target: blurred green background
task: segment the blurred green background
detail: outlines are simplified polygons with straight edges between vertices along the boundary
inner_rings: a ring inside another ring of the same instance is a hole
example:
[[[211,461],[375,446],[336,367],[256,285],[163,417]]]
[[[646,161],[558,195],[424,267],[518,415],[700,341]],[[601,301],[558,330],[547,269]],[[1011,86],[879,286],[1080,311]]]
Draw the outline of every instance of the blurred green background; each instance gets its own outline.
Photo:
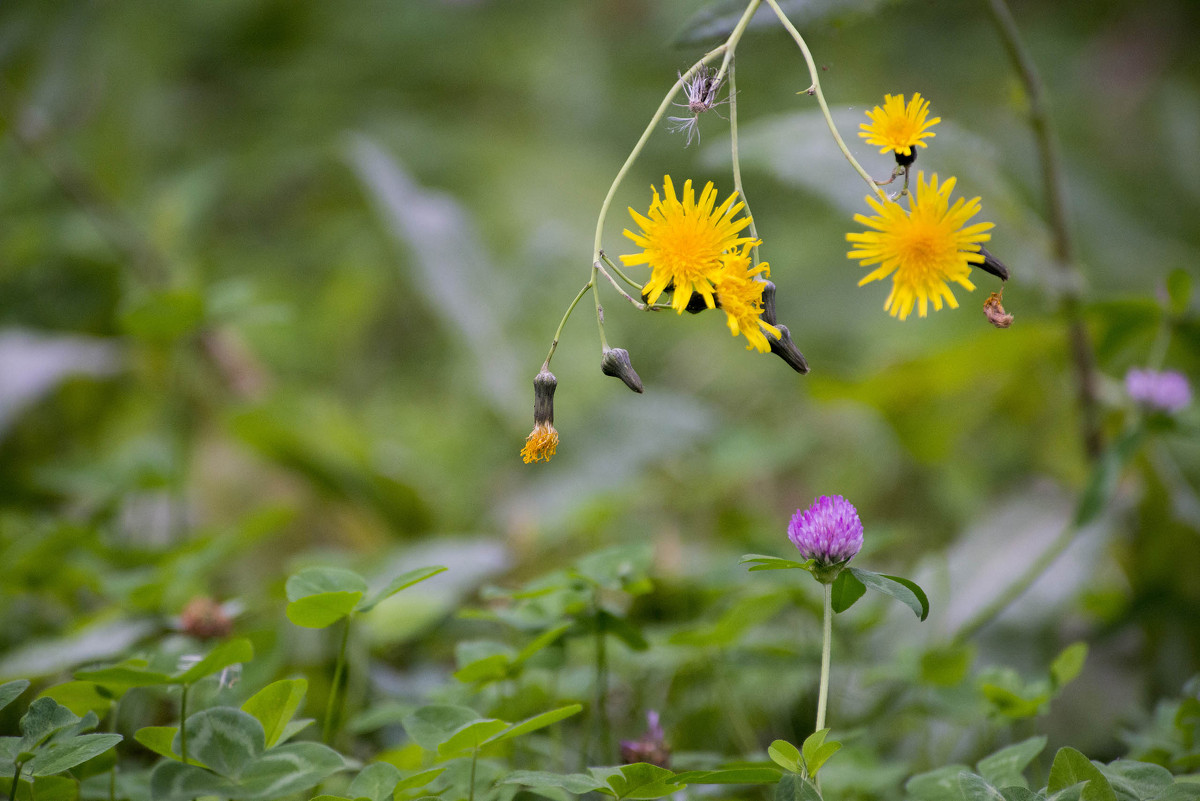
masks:
[[[930,593],[935,615],[865,634],[844,658],[834,707],[845,720],[878,720],[879,667],[944,639],[1020,572],[1063,527],[1090,475],[1080,425],[1026,99],[980,2],[921,1],[789,4],[812,48],[843,136],[870,171],[883,178],[891,165],[855,136],[864,112],[890,93],[922,92],[943,122],[916,167],[958,177],[958,193],[983,197],[983,219],[997,223],[990,247],[1013,271],[1004,304],[1017,320],[1007,332],[986,325],[981,304],[998,282],[980,273],[958,309],[900,323],[882,311],[887,285],[856,286],[863,270],[844,256],[865,189],[828,139],[795,44],[766,16],[737,50],[738,101],[745,189],[778,290],[778,312],[813,368],[807,377],[731,338],[720,315],[639,314],[604,286],[610,344],[627,348],[647,388],[640,397],[604,376],[589,302],[568,322],[556,357],[558,454],[549,465],[523,465],[518,454],[531,420],[531,384],[562,312],[587,277],[597,211],[613,177],[672,81],[713,43],[681,43],[699,4],[679,0],[294,2],[6,2],[0,10],[0,541],[3,563],[0,673],[50,675],[71,665],[69,646],[104,625],[133,643],[197,592],[243,601],[248,629],[276,626],[285,572],[313,561],[369,566],[442,562],[461,575],[451,605],[377,625],[375,656],[396,666],[420,659],[398,645],[485,582],[522,581],[594,547],[651,541],[661,596],[638,612],[646,623],[684,627],[756,583],[735,562],[746,551],[788,555],[787,518],[818,494],[843,494],[858,506],[868,533],[863,565],[917,577]],[[1110,441],[1127,422],[1124,371],[1149,362],[1155,338],[1171,333],[1164,363],[1195,377],[1200,360],[1196,302],[1168,309],[1165,286],[1171,272],[1196,273],[1200,250],[1200,10],[1191,0],[1015,4],[1013,11],[1044,76],[1062,143],[1087,322],[1097,354],[1103,422]],[[1120,754],[1119,737],[1200,668],[1200,454],[1194,405],[1121,471],[1105,512],[1022,601],[977,638],[980,662],[1040,671],[1067,641],[1088,639],[1093,659],[1044,727],[1097,757]],[[620,232],[666,174],[732,191],[727,124],[707,114],[698,145],[658,130],[617,195],[603,239],[610,255],[633,252]],[[811,702],[801,682],[779,711],[754,720],[760,731]],[[747,698],[780,690],[747,668]],[[453,639],[426,638],[429,661],[445,660]],[[641,726],[630,702],[625,733]]]

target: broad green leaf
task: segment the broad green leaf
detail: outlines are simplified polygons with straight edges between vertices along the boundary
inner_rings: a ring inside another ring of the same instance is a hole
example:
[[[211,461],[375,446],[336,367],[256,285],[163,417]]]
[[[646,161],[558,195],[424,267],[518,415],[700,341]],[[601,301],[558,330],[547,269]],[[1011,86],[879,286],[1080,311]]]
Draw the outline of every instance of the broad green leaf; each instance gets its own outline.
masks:
[[[1082,801],[1116,801],[1116,795],[1106,777],[1085,755],[1073,748],[1063,747],[1056,753],[1050,772],[1047,789],[1048,793],[1054,793],[1082,782],[1086,782],[1081,794]]]
[[[1017,785],[1003,786],[999,789],[1005,801],[1044,801],[1042,796],[1036,792],[1028,788]]]
[[[550,787],[563,789],[575,795],[579,795],[603,789],[608,791],[603,782],[591,776],[584,774],[557,774],[548,772],[519,770],[511,773],[501,781],[501,784],[516,784],[536,788],[545,788]]]
[[[1027,699],[1007,688],[999,685],[988,683],[983,683],[980,688],[983,695],[992,706],[996,712],[1012,719],[1022,719],[1034,717],[1040,712],[1043,704],[1049,701],[1049,695],[1043,694]]]
[[[842,613],[848,609],[866,593],[866,586],[851,571],[843,569],[834,580],[831,589],[831,600],[832,608],[835,613]]]
[[[850,567],[849,571],[868,588],[890,596],[904,603],[911,608],[921,621],[925,620],[929,612],[929,602],[925,593],[916,583],[906,578],[876,573],[858,568]]]
[[[81,718],[51,698],[38,698],[33,701],[19,723],[22,736],[20,751],[32,751],[56,732],[80,722]]]
[[[751,572],[766,570],[797,569],[810,570],[816,563],[816,559],[811,559],[804,562],[799,562],[766,555],[752,554],[746,554],[741,557],[738,563],[750,565],[749,570]]]
[[[774,784],[778,782],[782,774],[774,768],[762,767],[744,767],[709,770],[691,771],[676,774],[674,781],[685,785],[722,784]]]
[[[417,709],[403,719],[402,723],[410,738],[424,749],[434,751],[456,731],[468,724],[481,719],[474,710],[466,707],[447,705],[427,705]]]
[[[275,747],[248,764],[237,783],[237,788],[229,797],[241,801],[267,801],[300,792],[314,787],[326,778],[346,768],[345,760],[334,750],[321,744],[312,742],[301,742]]]
[[[545,712],[509,726],[504,730],[486,740],[485,744],[493,744],[517,737],[553,724],[582,711],[582,704],[573,704]]]
[[[376,801],[381,801],[392,796],[395,789],[401,778],[401,772],[393,765],[383,762],[377,762],[364,767],[350,784],[346,791],[354,798],[364,797]]]
[[[103,686],[127,689],[127,688],[168,684],[174,680],[170,674],[146,669],[149,663],[143,659],[130,659],[101,669],[77,671],[74,675],[75,679],[90,681]]]
[[[971,646],[944,646],[932,648],[921,655],[921,681],[939,687],[955,687],[962,683],[969,673],[974,654]]]
[[[187,756],[198,760],[218,774],[236,780],[265,749],[265,733],[261,723],[251,715],[239,709],[228,707],[214,707],[189,716],[187,720],[188,748]],[[172,750],[182,754],[180,737],[178,735],[172,745]]]
[[[93,682],[83,681],[69,681],[46,689],[39,696],[52,698],[78,715],[84,715],[90,711],[105,715],[115,702],[113,694],[101,686]]]
[[[634,763],[615,770],[593,769],[593,775],[603,779],[614,796],[619,799],[657,799],[681,790],[684,786],[674,781],[674,773],[669,770],[646,763]]]
[[[1192,275],[1187,271],[1181,268],[1176,268],[1169,273],[1166,282],[1169,304],[1168,308],[1170,313],[1175,316],[1182,315],[1187,309],[1190,304],[1193,284]]]
[[[341,591],[313,594],[289,603],[285,610],[285,614],[292,623],[301,627],[317,629],[324,628],[347,616],[354,611],[363,596],[362,592]]]
[[[962,801],[962,796],[959,781],[959,774],[971,771],[966,765],[952,764],[935,770],[915,775],[905,783],[905,792],[912,801]]]
[[[256,718],[263,726],[265,733],[265,744],[267,748],[274,746],[281,738],[287,725],[299,709],[307,689],[307,681],[302,678],[297,679],[282,680],[271,683],[250,698],[242,705],[241,709]]]
[[[787,773],[782,775],[774,794],[774,801],[821,801],[821,796],[812,782],[801,776],[791,773]]]
[[[817,749],[811,758],[806,758],[805,763],[810,778],[815,777],[821,768],[842,746],[841,742],[831,741],[823,744]]]
[[[454,678],[464,683],[484,682],[500,680],[508,676],[508,670],[512,659],[507,655],[498,653],[477,660],[465,665],[453,674]]]
[[[351,797],[324,794],[312,797],[309,801],[359,801]]]
[[[276,746],[289,741],[293,737],[298,733],[312,725],[316,721],[311,718],[306,718],[302,719],[293,719],[287,723],[279,737],[275,743]]]
[[[62,776],[39,776],[31,783],[22,779],[18,788],[17,801],[62,801],[76,801],[79,796],[79,783],[73,778]],[[4,786],[8,790],[8,782]],[[11,781],[11,776],[6,778]]]
[[[784,740],[774,740],[768,748],[768,755],[774,762],[785,769],[794,773],[801,773],[803,769],[801,753],[793,744]]]
[[[1200,801],[1200,783],[1192,781],[1177,780],[1173,785],[1162,790],[1162,792],[1155,796],[1154,801]]]
[[[1053,686],[1058,690],[1076,678],[1084,667],[1088,651],[1088,645],[1084,642],[1076,642],[1066,647],[1052,662],[1050,668],[1050,675]]]
[[[149,726],[137,730],[134,734],[134,739],[152,752],[176,761],[182,761],[182,757],[174,751],[173,744],[179,731],[179,727],[173,726]],[[189,754],[189,759],[197,762],[195,755]]]
[[[83,734],[68,739],[62,742],[51,742],[42,747],[34,758],[27,763],[26,768],[32,776],[47,776],[60,773],[83,763],[112,748],[124,738],[118,734]]]
[[[522,649],[518,653],[513,661],[514,665],[521,665],[536,654],[556,641],[572,627],[573,623],[564,623],[541,633]]]
[[[444,758],[475,750],[480,747],[491,738],[508,728],[509,724],[503,720],[493,719],[484,719],[471,722],[453,733],[449,738],[438,746],[437,750],[438,756]]]
[[[959,785],[964,801],[1004,801],[1003,795],[983,778],[975,774],[963,771],[959,776]]]
[[[426,786],[445,772],[445,768],[435,768],[421,771],[419,771],[403,777],[399,780],[394,789],[395,793],[412,789],[420,788]]]
[[[803,764],[808,767],[809,772],[813,773],[810,763],[824,743],[830,729],[824,728],[814,732],[805,738],[800,749]]]
[[[352,570],[332,567],[313,567],[304,569],[289,577],[286,583],[286,596],[291,603],[306,597],[328,593],[359,593],[361,598],[368,590],[368,584],[364,578]]]
[[[234,782],[198,766],[171,761],[162,761],[155,766],[150,777],[150,793],[154,801],[194,801],[204,796],[218,796],[231,799],[237,787]]]
[[[715,623],[707,626],[703,622],[670,636],[669,642],[673,644],[701,647],[721,647],[731,645],[747,631],[773,617],[788,601],[787,597],[780,593],[770,594],[741,599],[723,613]]]
[[[1046,746],[1047,740],[1046,736],[1036,736],[1003,748],[980,760],[977,765],[978,773],[994,786],[1002,788],[1010,786],[1028,786],[1022,772]]]
[[[449,569],[440,565],[432,567],[420,568],[405,573],[393,579],[384,589],[377,593],[368,600],[361,603],[357,606],[357,611],[366,613],[372,609],[379,603],[404,589],[426,580]]]
[[[1149,799],[1157,798],[1164,789],[1172,785],[1174,778],[1170,771],[1159,765],[1130,760],[1117,760],[1106,766],[1100,765],[1099,769],[1107,778],[1119,798]]]
[[[19,679],[0,684],[0,709],[4,708],[23,693],[30,685],[29,680]]]
[[[602,609],[597,616],[595,623],[605,631],[621,640],[626,646],[635,651],[645,651],[649,649],[649,644],[638,628],[625,618],[616,616]]]
[[[245,638],[238,638],[223,642],[218,645],[198,662],[182,673],[175,676],[172,681],[177,684],[192,684],[207,676],[214,674],[234,664],[250,662],[253,658],[254,652],[251,642]]]

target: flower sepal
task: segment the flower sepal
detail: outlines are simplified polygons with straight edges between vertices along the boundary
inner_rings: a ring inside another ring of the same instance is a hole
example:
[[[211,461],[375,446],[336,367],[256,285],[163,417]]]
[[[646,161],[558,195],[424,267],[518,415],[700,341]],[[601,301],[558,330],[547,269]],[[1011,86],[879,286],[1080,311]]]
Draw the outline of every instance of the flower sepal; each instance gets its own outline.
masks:
[[[837,576],[845,566],[849,559],[833,564],[820,564],[816,558],[811,558],[806,561],[802,562],[758,554],[746,554],[741,557],[739,563],[749,565],[749,572],[769,570],[796,569],[804,570],[812,574],[815,579],[824,584],[833,583]]]

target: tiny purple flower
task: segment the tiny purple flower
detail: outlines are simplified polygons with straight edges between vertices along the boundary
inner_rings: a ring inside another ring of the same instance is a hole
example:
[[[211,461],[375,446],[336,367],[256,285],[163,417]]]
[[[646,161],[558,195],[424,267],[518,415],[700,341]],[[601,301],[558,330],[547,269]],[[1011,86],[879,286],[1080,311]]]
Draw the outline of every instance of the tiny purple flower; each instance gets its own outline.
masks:
[[[807,510],[798,509],[792,518],[788,527],[789,538],[805,559],[815,558],[820,565],[825,566],[846,562],[860,551],[863,543],[863,527],[855,507],[841,495],[819,496]]]
[[[1171,413],[1177,412],[1188,406],[1192,399],[1191,388],[1185,376],[1177,371],[1157,371],[1145,369],[1130,369],[1125,380],[1127,392],[1132,400],[1149,410]]]

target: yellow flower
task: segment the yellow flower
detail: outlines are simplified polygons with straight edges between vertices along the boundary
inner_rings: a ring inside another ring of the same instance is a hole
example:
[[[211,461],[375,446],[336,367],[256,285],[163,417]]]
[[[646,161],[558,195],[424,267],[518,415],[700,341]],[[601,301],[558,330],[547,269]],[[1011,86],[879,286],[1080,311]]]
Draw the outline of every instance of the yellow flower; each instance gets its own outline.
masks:
[[[781,335],[779,329],[760,318],[763,311],[762,296],[766,285],[765,281],[756,280],[755,276],[761,273],[764,278],[769,277],[769,265],[765,261],[755,268],[747,251],[757,243],[752,242],[743,245],[741,250],[727,253],[723,260],[723,268],[716,280],[716,292],[718,305],[726,313],[728,326],[733,336],[743,334],[749,342],[747,349],[752,348],[764,353],[770,352],[770,345],[763,331],[769,331],[777,340]]]
[[[940,118],[927,119],[929,102],[921,98],[920,93],[915,93],[906,107],[903,95],[885,95],[884,108],[877,106],[871,111],[866,112],[872,124],[860,124],[860,135],[871,145],[880,147],[880,153],[894,151],[899,162],[909,164],[915,156],[914,146],[927,147],[927,143],[920,140],[937,135],[927,129],[939,122]]]
[[[860,260],[862,266],[880,265],[859,282],[859,286],[893,275],[893,286],[885,304],[886,310],[903,321],[919,300],[919,316],[926,317],[929,300],[940,311],[944,299],[952,309],[959,306],[946,282],[954,281],[970,291],[975,288],[968,278],[971,265],[984,262],[979,245],[989,240],[992,223],[966,224],[981,208],[980,197],[967,201],[960,198],[950,205],[950,198],[956,179],[952,177],[940,185],[936,173],[927,184],[922,173],[918,177],[915,199],[909,194],[909,211],[890,200],[882,202],[873,197],[865,198],[878,216],[855,215],[855,221],[876,230],[847,234],[847,240],[856,245],[847,258]]]
[[[738,234],[750,223],[750,218],[732,219],[745,204],[735,202],[736,192],[715,209],[716,191],[712,183],[707,183],[696,202],[691,180],[685,182],[681,199],[677,197],[670,176],[665,176],[662,196],[652,187],[653,199],[646,217],[629,208],[631,216],[641,228],[641,233],[635,234],[626,229],[623,234],[643,249],[643,253],[620,256],[625,265],[648,265],[653,271],[643,291],[648,302],[654,303],[664,291],[673,290],[672,306],[679,314],[685,310],[694,291],[700,294],[708,308],[715,308],[714,286],[722,267],[722,255],[751,240]]]
[[[524,463],[528,464],[540,461],[548,462],[555,453],[559,440],[559,434],[551,422],[537,423],[527,438],[521,453]]]

